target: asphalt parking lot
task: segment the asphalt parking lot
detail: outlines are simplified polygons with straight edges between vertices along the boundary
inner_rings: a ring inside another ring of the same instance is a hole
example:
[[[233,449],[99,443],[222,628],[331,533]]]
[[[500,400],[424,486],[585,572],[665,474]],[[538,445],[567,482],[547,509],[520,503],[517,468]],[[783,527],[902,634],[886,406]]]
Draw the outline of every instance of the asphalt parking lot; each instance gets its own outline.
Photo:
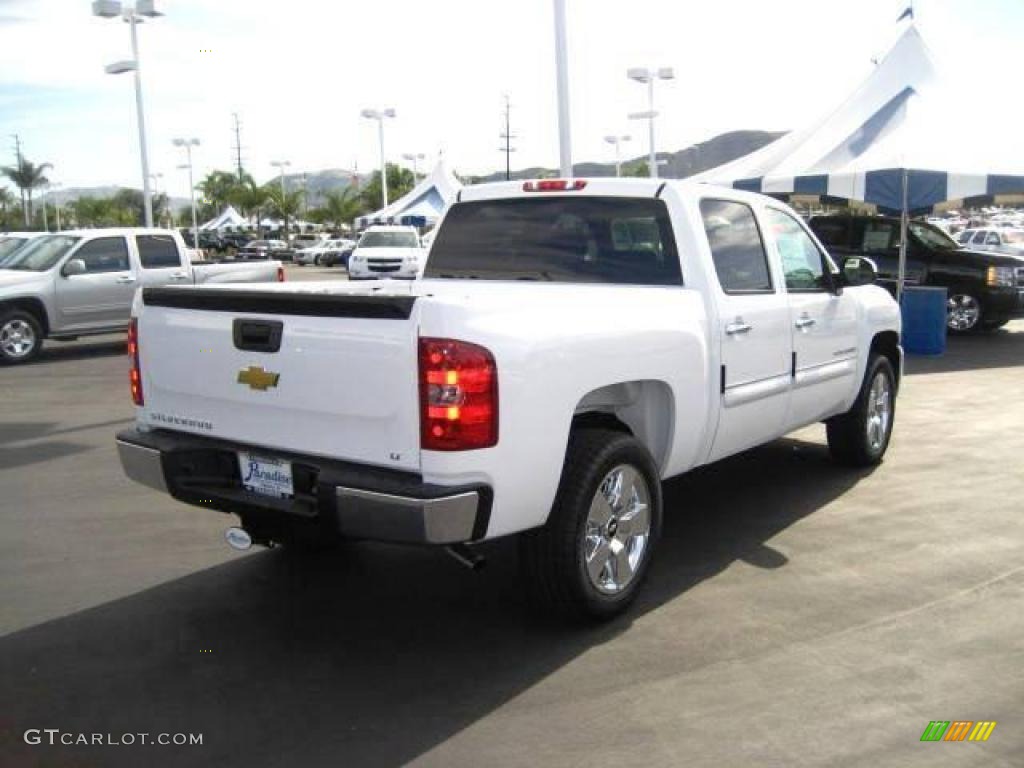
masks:
[[[112,434],[132,418],[122,338],[51,345],[36,364],[0,371],[0,765],[369,766],[680,766],[1019,766],[1024,764],[1024,402],[1024,320],[988,337],[952,340],[945,358],[910,360],[898,405],[894,439],[885,463],[873,472],[842,471],[828,461],[823,428],[813,428],[667,483],[665,536],[647,590],[629,616],[601,628],[575,629],[537,621],[527,612],[517,585],[514,546],[501,540],[484,548],[490,567],[473,575],[440,552],[358,544],[335,556],[298,560],[273,549],[236,554],[222,542],[228,516],[185,506],[123,479]],[[203,733],[203,746],[50,747],[25,745],[21,734],[30,727],[77,733]],[[919,742],[930,720],[994,720],[999,723],[986,744]],[[290,280],[340,271],[290,268]]]

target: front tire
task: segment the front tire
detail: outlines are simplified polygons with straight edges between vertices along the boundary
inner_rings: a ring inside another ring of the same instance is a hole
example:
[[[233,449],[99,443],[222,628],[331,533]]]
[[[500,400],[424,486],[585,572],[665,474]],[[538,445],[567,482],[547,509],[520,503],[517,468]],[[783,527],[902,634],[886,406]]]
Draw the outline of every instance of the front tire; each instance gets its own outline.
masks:
[[[27,362],[38,355],[43,343],[43,331],[37,319],[30,313],[23,310],[13,310],[0,314],[0,363],[7,364],[15,364]]]
[[[888,358],[877,354],[870,357],[862,386],[855,403],[849,411],[826,422],[828,444],[833,460],[846,466],[865,467],[876,465],[881,462],[889,443],[894,423],[895,411],[895,374]]]
[[[963,334],[975,332],[982,328],[983,306],[980,300],[975,295],[964,293],[954,293],[947,298],[947,329],[954,334]]]
[[[519,542],[520,564],[531,603],[544,612],[573,619],[608,620],[624,612],[634,600],[648,572],[661,531],[662,517],[662,495],[657,465],[644,446],[629,434],[604,429],[580,429],[572,432],[557,494],[547,522],[542,528],[522,533]]]

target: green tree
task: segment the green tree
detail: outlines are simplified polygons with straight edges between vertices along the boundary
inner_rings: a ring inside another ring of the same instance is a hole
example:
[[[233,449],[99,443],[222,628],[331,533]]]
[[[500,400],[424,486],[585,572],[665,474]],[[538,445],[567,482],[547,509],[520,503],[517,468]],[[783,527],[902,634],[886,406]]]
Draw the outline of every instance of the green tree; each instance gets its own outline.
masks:
[[[9,207],[14,203],[14,197],[7,187],[0,187],[0,229],[6,229],[10,226],[9,221]]]
[[[272,182],[264,188],[267,204],[271,212],[282,219],[285,237],[288,237],[290,221],[298,216],[301,209],[304,196],[303,190],[283,191],[278,184]]]
[[[337,229],[341,229],[351,227],[354,220],[361,213],[361,203],[358,193],[351,186],[339,191],[331,191],[327,193],[324,207],[320,209],[323,213],[322,220]]]
[[[388,193],[389,203],[395,201],[412,189],[414,182],[413,174],[411,170],[388,162],[387,167]],[[359,192],[359,198],[362,205],[358,215],[379,210],[382,204],[381,175],[379,171],[375,171],[370,177],[367,183]]]
[[[231,204],[235,205],[244,216],[252,218],[256,223],[257,232],[260,237],[262,230],[260,223],[262,212],[267,204],[267,193],[266,189],[257,185],[252,178],[248,177],[244,180],[243,184],[236,187],[231,200]]]
[[[231,172],[215,170],[207,174],[197,187],[205,199],[218,213],[231,202],[239,186],[245,185],[245,179],[240,183],[238,176]]]
[[[32,198],[34,190],[49,183],[45,175],[46,170],[53,167],[49,162],[36,165],[21,156],[17,166],[5,166],[0,171],[6,177],[17,186],[21,194],[22,204],[25,224],[29,225],[32,218]]]

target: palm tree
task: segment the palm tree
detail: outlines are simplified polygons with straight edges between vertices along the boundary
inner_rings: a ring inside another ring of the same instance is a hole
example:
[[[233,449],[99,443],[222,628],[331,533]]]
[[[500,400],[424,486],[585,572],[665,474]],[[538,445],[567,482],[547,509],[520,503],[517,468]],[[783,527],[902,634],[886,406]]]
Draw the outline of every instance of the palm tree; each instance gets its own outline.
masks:
[[[326,220],[339,230],[350,226],[360,212],[361,204],[357,191],[350,185],[341,191],[331,191],[326,194],[326,203],[323,209]]]
[[[266,200],[272,212],[283,220],[283,228],[286,238],[288,238],[290,220],[296,217],[301,210],[304,194],[302,190],[284,191],[277,185],[272,183],[265,188]]]
[[[254,218],[257,230],[257,237],[261,236],[260,220],[262,211],[267,202],[267,194],[265,189],[258,186],[249,176],[242,185],[236,186],[230,202],[240,208],[243,215]]]
[[[53,167],[50,163],[43,163],[37,166],[21,156],[17,166],[5,166],[0,171],[5,176],[17,186],[21,193],[25,224],[29,227],[32,215],[32,194],[34,189],[47,185],[50,181],[44,176],[46,170]]]
[[[0,230],[6,227],[8,208],[13,203],[14,199],[8,188],[4,187],[0,187]]]

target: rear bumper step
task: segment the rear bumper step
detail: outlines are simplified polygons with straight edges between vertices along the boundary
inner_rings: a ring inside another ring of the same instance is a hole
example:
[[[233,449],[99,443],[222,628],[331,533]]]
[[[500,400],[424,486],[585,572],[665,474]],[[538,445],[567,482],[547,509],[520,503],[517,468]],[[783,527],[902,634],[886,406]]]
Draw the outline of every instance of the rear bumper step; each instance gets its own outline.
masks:
[[[161,430],[145,432],[130,428],[117,434],[117,446],[122,466],[129,479],[168,494],[183,502],[239,515],[246,526],[282,531],[292,527],[323,527],[328,531],[352,538],[415,544],[452,544],[482,539],[486,533],[492,498],[491,488],[483,485],[443,486],[424,483],[419,475],[273,450],[192,435]],[[242,487],[237,458],[239,449],[278,456],[292,463],[295,491],[294,498],[278,499],[259,495]]]

